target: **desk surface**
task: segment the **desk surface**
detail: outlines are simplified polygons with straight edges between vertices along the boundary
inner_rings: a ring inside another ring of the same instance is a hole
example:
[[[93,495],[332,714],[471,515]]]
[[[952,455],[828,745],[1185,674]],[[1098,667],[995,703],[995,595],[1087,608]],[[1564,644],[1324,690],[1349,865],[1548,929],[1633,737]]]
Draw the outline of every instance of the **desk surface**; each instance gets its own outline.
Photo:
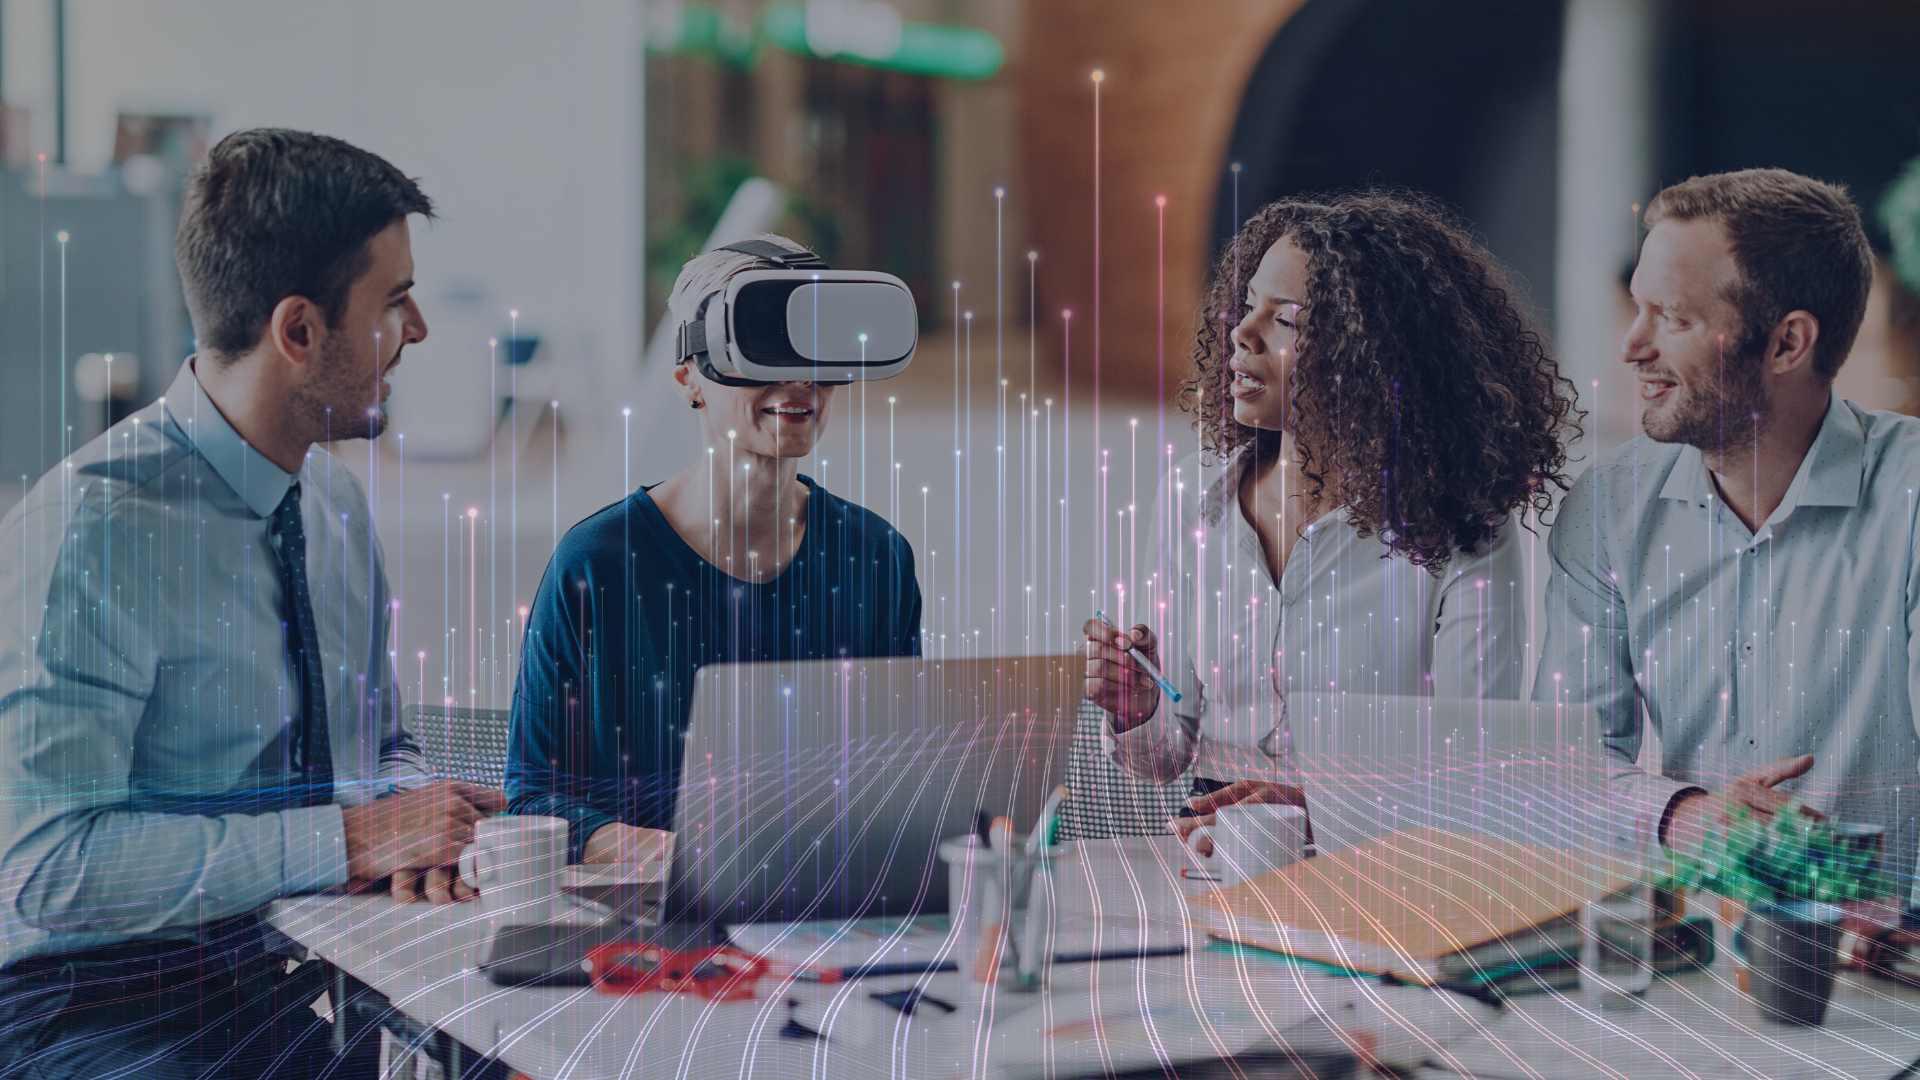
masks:
[[[787,984],[757,1001],[720,1005],[678,995],[604,996],[585,989],[500,989],[475,970],[493,928],[475,905],[401,906],[381,897],[308,897],[275,904],[271,920],[281,931],[384,995],[401,1011],[535,1077],[670,1076],[1061,1076],[1133,1053],[1180,1062],[1264,1037],[1308,1056],[1342,1054],[1345,1038],[1332,1030],[1364,1031],[1403,1060],[1431,1060],[1453,1071],[1486,1076],[1893,1076],[1920,1055],[1920,994],[1849,976],[1842,978],[1824,1028],[1794,1030],[1759,1021],[1724,959],[1715,970],[1659,983],[1638,1009],[1588,1014],[1574,997],[1539,995],[1517,999],[1501,1013],[1450,995],[1306,973],[1287,963],[1197,946],[1185,957],[1053,966],[1046,991],[1026,994],[965,984],[954,975],[862,980],[841,985]],[[1180,859],[1169,838],[1087,842],[1061,869],[1060,916],[1185,922],[1186,895],[1207,888],[1179,876]],[[911,1021],[867,998],[869,993],[915,986],[963,1007],[952,1018],[926,1009]],[[790,1016],[827,1033],[823,1042],[781,1036]]]
[[[1850,973],[1840,977],[1823,1027],[1795,1029],[1759,1019],[1750,999],[1737,989],[1722,934],[1722,958],[1710,971],[1658,982],[1636,1009],[1620,1012],[1584,1010],[1576,996],[1543,994],[1518,998],[1480,1036],[1450,1048],[1468,1070],[1492,1077],[1538,1075],[1565,1078],[1673,1075],[1707,1077],[1864,1077],[1880,1080],[1897,1076],[1920,1055],[1920,994]]]

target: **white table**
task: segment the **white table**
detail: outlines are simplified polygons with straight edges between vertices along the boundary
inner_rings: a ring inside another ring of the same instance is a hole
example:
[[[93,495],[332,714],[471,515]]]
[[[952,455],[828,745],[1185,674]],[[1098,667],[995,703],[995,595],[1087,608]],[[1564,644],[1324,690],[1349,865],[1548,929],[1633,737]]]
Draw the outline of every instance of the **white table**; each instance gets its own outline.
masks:
[[[1040,1048],[1051,1044],[1055,1076],[1075,1061],[1092,1061],[1156,1043],[1174,1061],[1208,1057],[1232,1039],[1283,1038],[1305,1055],[1340,1055],[1346,1049],[1314,1015],[1352,998],[1351,980],[1305,975],[1285,964],[1200,948],[1187,956],[1052,966],[1046,990],[1028,994],[967,984],[954,974],[867,979],[836,985],[790,983],[754,1003],[711,1004],[689,996],[651,994],[617,998],[582,989],[497,987],[475,969],[493,929],[475,905],[397,905],[383,897],[307,897],[278,902],[269,916],[276,929],[386,998],[407,1017],[534,1077],[703,1076],[862,1077],[1020,1076],[1036,1074],[1021,1062],[1048,1060]],[[1118,842],[1089,841],[1059,868],[1061,917],[1151,918],[1184,927],[1186,894],[1213,887],[1183,879],[1171,837]],[[915,987],[962,1008],[954,1017],[924,1006],[911,1021],[867,997],[871,992]],[[798,1040],[780,1035],[791,1015],[826,1034],[825,1041]],[[1066,1028],[1070,1034],[1044,1044],[1041,1027]],[[1097,1002],[1104,1018],[1095,1024],[1087,1014]]]
[[[281,932],[390,1000],[405,1015],[534,1077],[904,1077],[1061,1075],[1133,1052],[1183,1062],[1254,1042],[1285,1045],[1302,1055],[1340,1054],[1345,1042],[1329,1026],[1363,1032],[1397,1062],[1428,1060],[1445,1069],[1486,1076],[1892,1076],[1920,1054],[1920,994],[1844,976],[1824,1027],[1794,1030],[1759,1021],[1724,961],[1713,971],[1661,982],[1638,1010],[1589,1014],[1571,997],[1540,995],[1517,999],[1503,1014],[1449,994],[1306,973],[1288,963],[1198,946],[1183,957],[1053,966],[1046,991],[1027,994],[968,985],[954,975],[870,979],[837,985],[789,983],[751,1003],[713,1004],[683,995],[604,996],[589,990],[496,987],[475,969],[493,928],[474,906],[401,906],[381,897],[308,897],[276,903],[270,919]],[[1183,879],[1171,838],[1087,842],[1061,869],[1060,916],[1185,921],[1186,895],[1211,887]],[[962,1007],[953,1017],[925,1007],[911,1021],[867,997],[871,991],[916,987]],[[781,1036],[790,1016],[826,1034],[823,1042]]]
[[[1476,1038],[1449,1048],[1463,1066],[1491,1077],[1543,1076],[1556,1078],[1678,1076],[1719,1077],[1865,1077],[1882,1080],[1895,1076],[1920,1057],[1920,993],[1850,972],[1840,976],[1823,1025],[1812,1029],[1784,1026],[1760,1019],[1751,1000],[1735,986],[1734,966],[1723,925],[1716,962],[1710,970],[1675,979],[1658,980],[1638,1008],[1623,1012],[1585,1010],[1576,995],[1533,995],[1512,999],[1505,1014]]]

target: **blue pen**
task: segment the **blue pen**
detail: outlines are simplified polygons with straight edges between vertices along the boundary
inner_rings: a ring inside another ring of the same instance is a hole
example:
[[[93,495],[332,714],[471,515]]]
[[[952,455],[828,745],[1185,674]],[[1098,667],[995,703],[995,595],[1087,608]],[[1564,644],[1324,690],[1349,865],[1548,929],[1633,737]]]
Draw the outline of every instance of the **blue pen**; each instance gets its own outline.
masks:
[[[1155,682],[1171,701],[1177,703],[1182,700],[1182,694],[1170,683],[1156,666],[1143,654],[1134,648],[1130,634],[1128,638],[1127,650],[1136,662]],[[1113,625],[1112,621],[1101,609],[1096,609],[1095,615],[1101,622]]]

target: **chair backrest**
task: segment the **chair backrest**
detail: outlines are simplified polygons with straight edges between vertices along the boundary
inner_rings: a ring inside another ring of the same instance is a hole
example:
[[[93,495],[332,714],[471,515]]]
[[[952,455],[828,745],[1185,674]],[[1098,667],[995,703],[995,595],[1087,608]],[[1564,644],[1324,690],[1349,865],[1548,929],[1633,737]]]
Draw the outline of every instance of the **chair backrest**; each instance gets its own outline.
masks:
[[[1075,733],[1069,756],[1067,784],[1071,793],[1062,810],[1062,839],[1093,839],[1135,835],[1150,835],[1168,832],[1168,820],[1187,802],[1193,778],[1190,770],[1171,783],[1159,784],[1133,776],[1114,763],[1106,753],[1101,734],[1109,714],[1089,701],[1081,701],[1076,718]]]
[[[509,711],[502,710],[413,705],[406,710],[406,726],[417,741],[436,775],[444,778],[468,781],[497,789],[503,786],[506,763]]]

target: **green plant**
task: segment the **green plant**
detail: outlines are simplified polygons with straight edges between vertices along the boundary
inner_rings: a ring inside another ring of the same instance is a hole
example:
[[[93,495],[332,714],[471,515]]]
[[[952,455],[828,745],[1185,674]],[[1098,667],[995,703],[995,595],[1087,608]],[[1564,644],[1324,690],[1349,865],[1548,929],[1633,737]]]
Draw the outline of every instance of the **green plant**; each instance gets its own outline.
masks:
[[[1884,897],[1896,891],[1878,867],[1877,850],[1845,841],[1828,822],[1806,814],[1797,800],[1765,823],[1742,806],[1724,827],[1710,830],[1698,854],[1669,853],[1666,874],[1656,885],[1662,889],[1683,888],[1715,893],[1750,906],[1807,901],[1830,903]]]

